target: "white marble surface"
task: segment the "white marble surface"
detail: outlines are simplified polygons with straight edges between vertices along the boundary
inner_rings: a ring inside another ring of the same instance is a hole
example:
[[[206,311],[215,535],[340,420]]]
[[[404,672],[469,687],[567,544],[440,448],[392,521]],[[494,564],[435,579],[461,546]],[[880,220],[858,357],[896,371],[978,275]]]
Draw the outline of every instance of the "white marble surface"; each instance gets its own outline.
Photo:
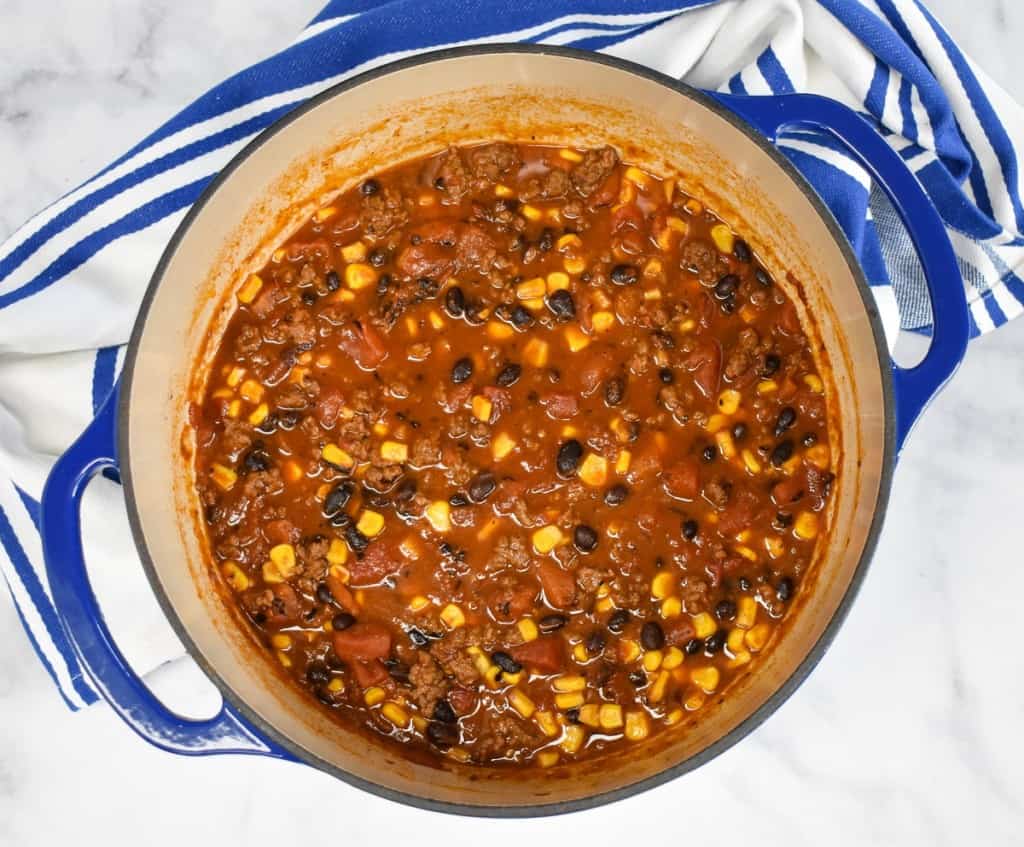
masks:
[[[35,658],[9,603],[0,603],[0,845],[111,844],[179,844],[184,838],[247,844],[359,842],[360,837],[443,846],[483,837],[491,844],[599,844],[664,839],[687,844],[742,843],[758,837],[766,845],[1021,843],[1024,838],[1024,678],[1019,650],[1024,496],[1024,321],[974,344],[964,366],[924,419],[901,460],[883,539],[863,591],[837,641],[807,683],[754,735],[703,769],[646,795],[570,818],[515,823],[444,818],[376,800],[305,767],[244,758],[183,759],[159,752],[138,740],[102,705],[75,715],[67,712]],[[319,0],[213,0],[205,3],[117,0],[0,0],[0,238],[45,203],[85,177],[209,85],[281,43],[320,5]],[[1012,0],[930,0],[930,5],[987,70],[1019,97],[1024,97],[1020,41],[1024,34],[1024,5]],[[214,700],[200,673],[179,664],[157,675],[156,686],[172,702],[201,710]]]

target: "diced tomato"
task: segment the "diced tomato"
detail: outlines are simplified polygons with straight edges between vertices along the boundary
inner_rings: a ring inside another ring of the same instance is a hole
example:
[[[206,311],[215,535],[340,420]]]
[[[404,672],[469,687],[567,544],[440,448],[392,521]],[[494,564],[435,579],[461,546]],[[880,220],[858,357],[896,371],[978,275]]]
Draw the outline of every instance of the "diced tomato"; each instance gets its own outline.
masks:
[[[747,487],[742,487],[733,494],[728,505],[721,514],[718,527],[720,532],[725,535],[734,535],[751,526],[754,522],[760,507],[760,501],[756,493]]]
[[[335,389],[328,389],[321,392],[318,398],[316,406],[316,415],[321,425],[328,429],[333,427],[344,405],[343,398],[341,392]]]
[[[614,367],[614,359],[610,350],[602,348],[595,349],[591,347],[592,349],[576,354],[583,357],[579,374],[580,383],[583,395],[588,396],[596,391],[612,374]]]
[[[386,657],[391,650],[391,632],[386,626],[374,623],[356,623],[346,629],[333,633],[333,648],[338,657],[344,660],[365,662]]]
[[[375,329],[369,324],[354,322],[341,327],[341,340],[339,344],[342,350],[352,358],[362,370],[373,370],[387,357],[387,350],[382,339]]]
[[[577,395],[567,392],[565,393],[551,393],[543,396],[540,401],[551,418],[558,420],[567,420],[575,416],[579,410],[579,401]]]
[[[562,569],[559,565],[552,561],[544,560],[538,565],[538,575],[547,601],[555,608],[568,608],[572,606],[576,597],[576,587],[574,575]]]
[[[385,541],[378,540],[370,543],[367,547],[361,559],[351,559],[347,565],[351,575],[352,583],[356,585],[368,585],[378,583],[387,576],[395,572],[400,566],[400,560],[392,545]]]
[[[294,622],[300,614],[301,606],[298,596],[292,587],[287,583],[281,583],[273,586],[272,591],[274,599],[270,608],[267,613],[266,623],[271,626],[282,626]]]
[[[557,636],[543,636],[532,641],[510,648],[509,652],[516,661],[542,673],[554,673],[562,669],[564,662],[563,639]]]
[[[492,411],[490,420],[493,424],[499,417],[510,409],[512,404],[512,396],[509,390],[496,386],[487,386],[482,390],[482,394],[490,400],[492,404]]]
[[[616,234],[621,234],[630,229],[637,230],[643,229],[645,224],[643,212],[633,203],[621,205],[614,209],[611,215],[612,232]]]
[[[350,666],[358,684],[364,688],[379,684],[385,680],[388,676],[386,668],[378,658],[368,662],[360,661],[352,661]]]
[[[772,490],[772,497],[777,505],[784,506],[796,502],[805,496],[807,487],[805,471],[801,468],[791,476],[777,483]]]
[[[462,716],[472,712],[477,702],[477,695],[475,691],[461,686],[455,686],[449,692],[446,699],[456,714]]]
[[[326,577],[325,581],[332,596],[341,608],[352,614],[356,614],[361,610],[352,593],[340,578],[329,573]]]
[[[397,268],[403,274],[414,278],[427,277],[435,279],[442,279],[450,275],[455,266],[455,256],[452,248],[447,248],[437,243],[422,241],[421,243],[403,248],[396,261]]]
[[[802,332],[798,314],[796,308],[792,302],[786,302],[782,308],[778,320],[778,325],[780,329],[788,335],[795,335]]]
[[[618,197],[620,190],[620,176],[619,169],[616,167],[601,186],[591,197],[590,202],[591,206],[596,207],[610,204]]]
[[[712,339],[692,352],[683,362],[683,367],[693,374],[695,383],[705,397],[710,398],[717,396],[721,376],[722,354],[719,342]]]
[[[268,522],[264,527],[264,533],[268,541],[275,545],[289,543],[295,543],[300,538],[300,532],[290,521],[283,519]]]
[[[692,500],[696,498],[700,490],[700,469],[696,458],[688,457],[678,461],[661,473],[661,481],[666,492],[672,497],[683,500]]]
[[[662,625],[665,636],[665,642],[670,646],[682,647],[689,641],[695,637],[695,629],[691,621],[686,617],[679,617],[671,618]]]

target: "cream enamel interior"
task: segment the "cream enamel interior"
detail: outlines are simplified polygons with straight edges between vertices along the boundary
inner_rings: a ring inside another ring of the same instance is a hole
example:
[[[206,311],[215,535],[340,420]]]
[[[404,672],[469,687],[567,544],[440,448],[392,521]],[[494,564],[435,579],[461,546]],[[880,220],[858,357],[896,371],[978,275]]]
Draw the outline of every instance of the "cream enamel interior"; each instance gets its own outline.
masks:
[[[751,715],[792,675],[832,618],[847,589],[867,539],[881,483],[885,437],[883,386],[871,323],[842,251],[801,188],[746,134],[700,102],[622,69],[557,55],[502,53],[451,57],[389,73],[343,91],[306,112],[257,147],[210,196],[170,255],[139,336],[131,383],[125,456],[140,530],[158,583],[200,658],[249,709],[321,765],[337,768],[359,780],[431,802],[475,806],[524,807],[578,800],[619,790],[695,757]],[[182,453],[189,393],[208,330],[216,334],[233,301],[228,294],[310,210],[378,164],[405,159],[453,142],[472,142],[496,137],[580,145],[615,144],[630,159],[660,173],[678,173],[685,186],[746,234],[778,280],[797,279],[816,324],[832,377],[829,392],[842,414],[836,417],[842,446],[831,539],[818,566],[815,588],[792,619],[779,647],[755,664],[756,669],[665,746],[602,761],[599,767],[522,771],[411,763],[388,746],[340,728],[292,687],[283,686],[267,655],[242,630],[214,587],[195,520],[191,463]]]

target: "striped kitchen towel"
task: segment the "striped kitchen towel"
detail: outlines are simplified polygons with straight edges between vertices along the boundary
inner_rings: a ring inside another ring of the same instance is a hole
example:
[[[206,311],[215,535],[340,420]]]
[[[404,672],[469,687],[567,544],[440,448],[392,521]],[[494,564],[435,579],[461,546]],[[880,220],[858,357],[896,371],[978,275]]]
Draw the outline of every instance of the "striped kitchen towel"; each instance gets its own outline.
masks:
[[[143,290],[166,241],[211,177],[256,134],[310,96],[353,74],[420,51],[473,42],[525,41],[593,49],[633,60],[701,87],[751,95],[814,90],[844,101],[870,118],[922,181],[949,227],[968,292],[973,334],[987,332],[1022,312],[1024,286],[1017,272],[1024,257],[1024,220],[1016,145],[1024,141],[1024,113],[963,54],[919,0],[521,0],[515,4],[486,0],[333,0],[292,44],[212,89],[85,183],[39,213],[0,246],[0,565],[29,637],[70,708],[96,700],[57,623],[41,555],[38,499],[53,459],[82,430],[113,384]],[[872,191],[867,175],[824,134],[800,131],[786,135],[780,146],[829,203],[858,252],[892,336],[900,327],[927,332],[930,314],[922,280],[888,207]],[[85,506],[86,552],[102,604],[136,669],[148,671],[182,653],[141,574],[127,530],[118,486],[101,478],[90,487]]]

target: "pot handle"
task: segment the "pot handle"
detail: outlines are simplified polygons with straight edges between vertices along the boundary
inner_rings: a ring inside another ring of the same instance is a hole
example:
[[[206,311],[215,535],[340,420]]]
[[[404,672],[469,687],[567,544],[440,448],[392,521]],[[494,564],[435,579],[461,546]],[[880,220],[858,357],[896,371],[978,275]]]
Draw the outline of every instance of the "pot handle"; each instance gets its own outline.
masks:
[[[837,101],[817,95],[747,96],[714,93],[714,97],[774,143],[783,128],[793,125],[809,125],[829,132],[846,146],[849,152],[869,173],[877,185],[885,192],[908,232],[924,271],[933,312],[933,330],[930,346],[924,358],[915,366],[906,369],[891,362],[895,398],[897,450],[901,449],[913,426],[930,401],[952,376],[965,355],[969,334],[968,310],[962,276],[945,226],[936,208],[917,179],[900,156],[864,118]]]
[[[193,721],[175,714],[155,697],[127,663],[107,627],[88,578],[84,560],[80,518],[81,499],[92,476],[108,468],[117,469],[116,426],[119,393],[116,387],[85,431],[57,461],[46,482],[41,503],[41,533],[44,558],[54,606],[62,628],[80,664],[98,693],[139,736],[165,751],[188,755],[227,753],[257,754],[290,758],[287,753],[259,736],[226,702],[213,718]]]

